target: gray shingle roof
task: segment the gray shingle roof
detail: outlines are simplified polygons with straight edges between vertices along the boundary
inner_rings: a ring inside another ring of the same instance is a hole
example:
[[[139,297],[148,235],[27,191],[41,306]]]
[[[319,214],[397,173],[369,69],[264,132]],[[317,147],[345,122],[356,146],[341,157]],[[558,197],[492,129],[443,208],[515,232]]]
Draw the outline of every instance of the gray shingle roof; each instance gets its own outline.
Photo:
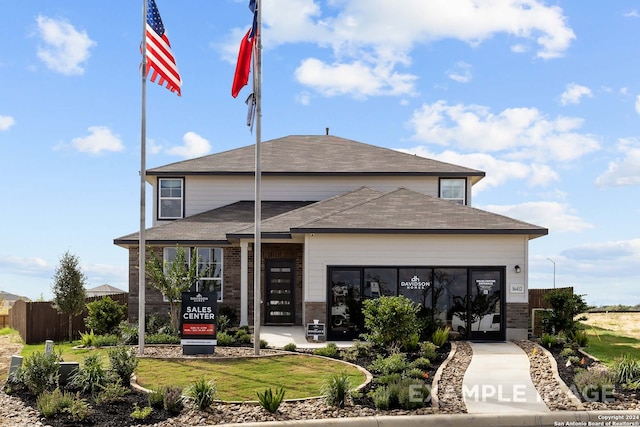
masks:
[[[295,233],[323,233],[420,234],[515,234],[528,235],[531,239],[548,234],[548,229],[507,217],[433,197],[404,188],[385,193],[366,187],[318,202],[262,202],[263,219],[261,230],[266,237],[288,235]],[[149,229],[145,234],[148,244],[204,243],[227,244],[231,238],[252,237],[254,232],[253,216],[254,202],[238,202],[226,206]],[[138,241],[138,232],[115,240],[116,245],[136,245]]]
[[[330,135],[294,135],[263,142],[261,148],[261,167],[263,175],[422,175],[445,176],[471,176],[475,182],[485,176],[484,172],[396,151]],[[221,175],[230,174],[253,175],[255,168],[255,145],[245,147],[149,169],[146,175],[186,175],[190,174]]]

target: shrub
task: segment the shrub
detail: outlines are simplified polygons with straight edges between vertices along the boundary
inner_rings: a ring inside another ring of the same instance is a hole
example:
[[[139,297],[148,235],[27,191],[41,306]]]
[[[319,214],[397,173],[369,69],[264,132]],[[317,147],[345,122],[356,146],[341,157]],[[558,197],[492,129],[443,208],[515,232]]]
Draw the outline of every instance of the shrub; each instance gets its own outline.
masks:
[[[120,336],[113,334],[108,334],[104,335],[95,335],[94,347],[106,347],[115,346],[120,343]]]
[[[586,331],[577,329],[570,336],[572,342],[576,343],[579,347],[586,347],[588,343],[588,336],[586,332]]]
[[[90,392],[91,394],[95,394],[105,387],[113,378],[103,366],[101,358],[98,354],[89,354],[84,358],[83,363],[70,377],[69,385],[73,388],[81,390],[83,392]]]
[[[286,351],[295,352],[297,348],[296,344],[294,343],[289,343],[285,345],[283,349]]]
[[[164,407],[164,390],[162,389],[156,388],[151,391],[148,395],[148,402],[149,406],[153,408],[160,409]]]
[[[604,402],[608,401],[612,398],[613,384],[615,380],[615,375],[605,368],[603,369],[581,369],[574,377],[574,382],[585,401],[597,401]]]
[[[329,343],[324,347],[318,348],[313,350],[313,354],[316,355],[333,358],[336,358],[338,354],[338,348],[336,344],[334,343]]]
[[[382,386],[372,391],[369,395],[372,399],[376,408],[381,410],[385,410],[389,409],[390,405],[390,389],[386,386]]]
[[[235,308],[225,305],[223,305],[218,307],[218,317],[225,316],[228,320],[227,327],[233,327],[237,326],[238,322],[237,313]]]
[[[71,405],[65,411],[69,412],[73,421],[84,421],[90,416],[92,411],[90,406],[86,399],[81,398],[77,395],[76,398],[72,400]]]
[[[148,315],[145,320],[145,329],[146,333],[150,334],[163,333],[172,333],[171,318],[167,315],[162,315],[154,313]]]
[[[574,356],[569,356],[567,357],[567,361],[572,365],[579,365],[581,361],[580,357],[573,355]]]
[[[260,349],[264,349],[268,348],[268,342],[266,340],[262,339],[260,339],[259,345]]]
[[[234,338],[235,342],[241,345],[244,344],[250,344],[251,342],[251,335],[246,329],[242,328],[240,328],[236,333]]]
[[[206,380],[203,376],[190,386],[186,391],[186,395],[192,399],[193,399],[199,409],[203,410],[211,406],[214,400],[217,389],[215,383],[211,380]]]
[[[321,391],[328,405],[343,408],[346,402],[350,397],[353,390],[349,376],[345,372],[341,372],[332,375],[325,379],[325,382]]]
[[[63,411],[71,405],[73,401],[73,395],[62,391],[57,387],[54,391],[43,391],[36,399],[36,406],[39,412],[46,418],[50,418]]]
[[[94,332],[93,329],[89,331],[91,332],[80,332],[80,344],[85,347],[94,347],[95,345],[95,341],[96,337]]]
[[[541,343],[544,347],[548,348],[552,348],[558,344],[558,337],[555,335],[553,335],[546,333],[542,335],[541,339]]]
[[[234,341],[234,338],[226,332],[218,332],[216,337],[218,346],[229,346],[233,345]]]
[[[133,349],[128,349],[124,346],[119,346],[108,350],[108,355],[112,371],[120,378],[122,384],[126,385],[130,384],[131,376],[137,367],[138,365],[138,359]]]
[[[140,421],[144,420],[150,416],[152,412],[153,408],[149,406],[143,407],[145,408],[140,408],[136,402],[134,405],[134,411],[129,415],[132,419]]]
[[[158,333],[156,334],[147,334],[145,337],[145,343],[150,344],[180,344],[180,338],[179,336],[166,333]]]
[[[437,351],[436,353],[437,348],[436,344],[435,344],[431,342],[423,342],[420,347],[423,358],[424,357],[430,360],[436,360],[437,356]]]
[[[413,368],[417,368],[422,370],[423,371],[427,369],[431,366],[431,362],[428,358],[424,357],[419,357],[410,363],[410,367]]]
[[[118,326],[118,330],[123,343],[132,345],[137,344],[138,340],[138,336],[139,328],[138,324],[130,323],[126,321],[122,321]]]
[[[181,412],[184,407],[184,400],[182,396],[182,389],[178,387],[165,387],[163,395],[163,403],[164,409],[171,414],[175,415]]]
[[[400,373],[405,370],[408,366],[406,359],[406,355],[402,353],[396,353],[385,358],[380,355],[370,364],[368,368],[370,372],[386,375],[394,373]]]
[[[640,381],[640,361],[632,358],[629,354],[626,354],[614,360],[613,369],[616,381],[621,384],[628,384]]]
[[[345,349],[343,353],[343,359],[348,362],[357,363],[358,359],[364,357],[368,357],[373,351],[373,345],[371,342],[363,341],[357,341],[357,340],[353,342],[353,345]]]
[[[374,382],[378,384],[385,385],[386,385],[399,381],[402,377],[401,373],[395,373],[391,374],[381,375],[374,378]]]
[[[420,379],[424,378],[424,370],[416,367],[413,367],[409,368],[404,371],[403,372],[402,376],[406,378]]]
[[[443,328],[439,328],[435,331],[431,337],[432,342],[435,346],[440,347],[442,346],[448,341],[449,337],[450,327],[446,326],[448,327]]]
[[[555,289],[545,294],[544,298],[551,306],[553,310],[544,312],[543,317],[543,328],[546,333],[556,333],[564,332],[569,335],[573,334],[576,331],[578,322],[586,320],[586,317],[577,315],[585,312],[590,308],[583,299],[583,295],[574,294],[571,289]]]
[[[31,393],[38,395],[45,391],[52,391],[58,387],[59,371],[59,365],[60,357],[57,353],[46,354],[38,352],[34,352],[29,356],[24,359],[21,367],[17,376],[18,381],[25,385]]]
[[[86,321],[87,328],[92,329],[97,335],[111,334],[116,331],[119,324],[124,318],[125,306],[120,304],[112,299],[108,296],[87,304],[88,314]]]
[[[566,347],[561,351],[560,355],[565,358],[576,355],[575,354],[575,350],[574,350],[570,347]]]
[[[95,403],[99,405],[104,404],[109,404],[114,402],[118,402],[123,400],[122,398],[130,393],[130,389],[128,387],[124,387],[119,381],[115,381],[108,384],[102,388],[102,390],[98,393],[94,399]]]
[[[218,332],[222,332],[227,330],[229,326],[229,318],[225,315],[223,315],[219,314],[217,318],[217,328]]]
[[[407,410],[423,407],[430,395],[429,389],[424,382],[425,381],[408,378],[403,380],[399,383],[398,402],[400,408]]]
[[[383,296],[379,298],[365,300],[363,304],[364,326],[368,332],[362,335],[375,344],[386,348],[392,346],[402,347],[406,348],[414,339],[415,335],[419,335],[419,325],[417,321],[417,313],[420,307],[404,296],[392,297]]]
[[[271,388],[266,389],[263,393],[257,392],[258,401],[262,407],[266,410],[271,413],[275,413],[284,399],[285,391],[282,387],[276,388],[275,395]]]

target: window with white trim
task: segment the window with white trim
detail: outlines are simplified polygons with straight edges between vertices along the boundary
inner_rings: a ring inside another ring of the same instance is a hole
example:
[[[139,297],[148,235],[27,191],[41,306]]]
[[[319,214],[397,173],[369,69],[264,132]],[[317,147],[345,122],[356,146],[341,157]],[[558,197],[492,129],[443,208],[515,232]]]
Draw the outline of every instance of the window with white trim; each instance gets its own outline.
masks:
[[[466,204],[466,178],[440,178],[440,198],[458,203],[464,205]]]
[[[184,180],[180,178],[160,178],[159,181],[158,206],[158,219],[176,219],[183,218],[184,194]]]
[[[192,250],[197,250],[198,268],[201,279],[189,290],[193,292],[217,292],[217,302],[223,302],[223,252],[222,248],[215,248],[197,247],[195,248],[185,248],[185,252],[186,268],[188,268],[191,262]],[[176,254],[176,247],[165,247],[163,250],[163,260],[165,266],[170,264],[175,260]],[[168,302],[167,297],[163,297],[164,302]]]

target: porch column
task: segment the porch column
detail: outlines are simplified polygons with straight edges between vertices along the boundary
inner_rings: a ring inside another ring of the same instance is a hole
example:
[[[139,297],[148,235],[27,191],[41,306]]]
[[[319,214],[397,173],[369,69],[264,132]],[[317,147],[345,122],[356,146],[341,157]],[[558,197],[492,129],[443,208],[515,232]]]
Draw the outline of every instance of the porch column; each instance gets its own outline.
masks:
[[[241,254],[240,283],[240,326],[248,326],[248,241],[240,241]]]

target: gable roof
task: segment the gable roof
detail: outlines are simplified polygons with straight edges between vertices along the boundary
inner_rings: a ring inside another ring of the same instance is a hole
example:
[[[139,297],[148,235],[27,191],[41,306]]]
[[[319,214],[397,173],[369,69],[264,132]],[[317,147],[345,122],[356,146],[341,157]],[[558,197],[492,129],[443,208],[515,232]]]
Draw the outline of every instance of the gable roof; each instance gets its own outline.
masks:
[[[86,289],[87,296],[102,295],[113,294],[126,293],[128,292],[113,286],[108,284],[104,284],[100,285],[90,288]]]
[[[473,184],[485,176],[484,172],[372,145],[330,135],[294,135],[263,142],[261,146],[261,170],[263,175],[328,175],[335,176],[358,175],[383,175],[461,177],[466,176],[472,177]],[[196,175],[253,175],[255,170],[255,146],[253,145],[228,151],[174,163],[147,170],[147,176]]]
[[[262,202],[263,221],[261,227],[262,235],[267,238],[288,238],[297,233],[391,234],[462,234],[527,235],[531,239],[548,234],[548,229],[521,221],[430,196],[404,188],[383,192],[365,187],[318,202]],[[252,238],[254,233],[254,202],[238,202],[229,205],[149,229],[146,233],[148,244],[176,244],[180,243],[229,245],[232,239]],[[138,232],[113,241],[116,245],[138,245]]]

